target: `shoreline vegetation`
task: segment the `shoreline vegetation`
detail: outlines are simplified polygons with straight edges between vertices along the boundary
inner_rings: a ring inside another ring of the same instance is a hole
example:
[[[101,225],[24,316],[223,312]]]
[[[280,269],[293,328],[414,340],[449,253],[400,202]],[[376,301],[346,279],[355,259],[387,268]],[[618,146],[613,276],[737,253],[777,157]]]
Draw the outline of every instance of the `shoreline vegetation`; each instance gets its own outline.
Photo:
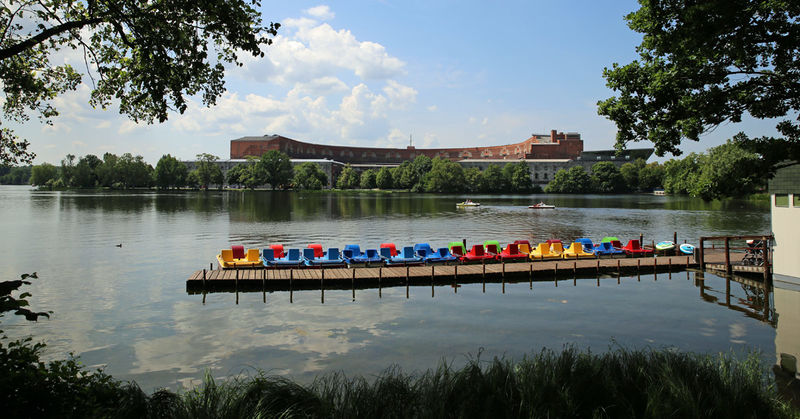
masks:
[[[534,183],[528,165],[523,162],[510,162],[502,166],[493,163],[483,170],[475,167],[467,168],[449,160],[421,156],[392,168],[370,169],[359,172],[348,164],[331,181],[319,165],[309,162],[293,167],[287,154],[273,150],[260,157],[250,157],[246,163],[235,166],[225,174],[216,163],[218,157],[205,153],[197,155],[196,169],[189,171],[186,164],[167,154],[161,158],[154,169],[141,156],[105,154],[102,159],[90,154],[79,158],[70,154],[57,166],[46,163],[34,166],[0,167],[0,184],[31,184],[46,190],[91,189],[209,189],[210,185],[222,189],[322,190],[331,183],[333,192],[358,191],[497,194],[557,193],[576,194],[606,194],[639,193],[662,189],[668,194],[699,197],[707,201],[732,197],[761,201],[766,186],[761,157],[745,150],[739,142],[729,140],[726,144],[709,149],[707,153],[691,153],[682,159],[648,163],[641,159],[618,166],[611,162],[597,162],[588,172],[582,165],[557,171],[544,188]]]
[[[636,350],[617,348],[604,353],[581,351],[569,346],[559,351],[546,349],[526,355],[519,361],[497,358],[491,360],[471,359],[462,368],[455,368],[443,361],[436,368],[408,374],[397,367],[390,367],[374,377],[348,376],[343,372],[329,372],[318,376],[309,384],[302,384],[285,377],[269,375],[261,370],[219,382],[208,373],[196,388],[178,391],[159,389],[147,395],[136,383],[119,381],[101,371],[87,372],[76,359],[46,363],[37,360],[43,344],[11,345],[0,348],[0,366],[4,411],[12,417],[126,417],[149,418],[330,417],[366,418],[383,417],[602,417],[625,418],[654,417],[751,417],[792,418],[800,414],[781,394],[755,352],[742,359],[729,354],[704,355],[661,349]]]

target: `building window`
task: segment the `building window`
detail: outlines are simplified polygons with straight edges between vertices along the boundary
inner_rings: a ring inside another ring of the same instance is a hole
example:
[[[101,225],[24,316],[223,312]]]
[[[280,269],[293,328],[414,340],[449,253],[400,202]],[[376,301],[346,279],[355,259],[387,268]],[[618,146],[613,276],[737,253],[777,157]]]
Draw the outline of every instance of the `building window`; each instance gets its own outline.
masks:
[[[534,179],[538,180],[538,177],[539,179],[538,173],[534,173]]]
[[[630,158],[630,155],[626,155],[625,158],[626,160],[630,160],[631,156]]]
[[[778,207],[788,207],[789,205],[789,196],[786,194],[776,194],[775,197],[775,206]]]
[[[800,194],[793,194],[793,207],[798,208],[800,208]]]
[[[543,175],[545,180],[549,179],[548,178],[548,174],[547,173],[543,173],[545,174]]]
[[[603,158],[601,156],[597,156],[596,159],[596,160],[600,160]]]

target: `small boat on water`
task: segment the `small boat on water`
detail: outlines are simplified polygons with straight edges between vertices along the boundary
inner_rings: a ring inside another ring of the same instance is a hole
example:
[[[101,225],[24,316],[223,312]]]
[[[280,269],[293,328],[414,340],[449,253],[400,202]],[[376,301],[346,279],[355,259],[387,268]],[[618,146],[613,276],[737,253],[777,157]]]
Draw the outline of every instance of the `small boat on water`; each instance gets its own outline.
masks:
[[[539,202],[539,203],[527,206],[529,207],[527,208],[534,209],[553,209],[557,208],[553,205],[546,204],[542,202]]]
[[[690,255],[694,254],[695,246],[691,244],[687,243],[686,243],[679,245],[679,250],[684,254]]]
[[[477,207],[481,205],[480,203],[469,200],[471,199],[467,199],[464,201],[456,204],[458,208],[459,207]]]
[[[670,251],[675,249],[675,243],[671,241],[663,241],[655,244],[655,246],[656,250],[661,251]]]

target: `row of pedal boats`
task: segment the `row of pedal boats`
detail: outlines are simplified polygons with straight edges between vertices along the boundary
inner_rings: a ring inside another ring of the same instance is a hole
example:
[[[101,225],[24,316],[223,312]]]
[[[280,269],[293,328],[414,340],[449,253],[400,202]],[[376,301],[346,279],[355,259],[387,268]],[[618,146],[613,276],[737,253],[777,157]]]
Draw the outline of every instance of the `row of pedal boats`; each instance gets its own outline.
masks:
[[[654,251],[670,252],[676,250],[676,244],[667,241],[656,244],[655,249],[642,247],[636,238],[623,245],[617,237],[605,237],[598,243],[594,244],[590,238],[578,238],[565,248],[561,240],[554,239],[532,246],[528,240],[518,240],[503,247],[497,240],[488,240],[481,244],[472,245],[468,251],[464,242],[456,241],[449,243],[447,247],[433,248],[426,242],[398,248],[394,243],[382,243],[379,247],[362,250],[358,244],[348,244],[342,249],[331,247],[324,251],[322,244],[310,244],[305,248],[285,248],[280,244],[274,244],[262,249],[254,248],[245,250],[244,246],[234,245],[229,249],[222,249],[217,257],[221,269],[254,268],[344,267],[349,266],[406,266],[428,264],[503,262],[590,258],[622,256],[644,256],[653,255]],[[678,248],[681,253],[692,254],[695,248],[689,244],[683,244]]]

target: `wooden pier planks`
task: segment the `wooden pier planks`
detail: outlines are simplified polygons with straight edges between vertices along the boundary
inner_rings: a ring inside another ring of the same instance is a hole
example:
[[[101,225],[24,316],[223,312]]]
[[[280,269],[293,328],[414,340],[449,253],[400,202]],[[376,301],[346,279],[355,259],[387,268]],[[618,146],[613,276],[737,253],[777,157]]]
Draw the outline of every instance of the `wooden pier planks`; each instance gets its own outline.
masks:
[[[186,281],[188,291],[216,288],[225,289],[241,288],[260,289],[289,289],[290,285],[298,287],[319,286],[324,271],[325,285],[352,286],[357,287],[376,286],[379,280],[396,283],[412,282],[416,284],[435,282],[442,283],[455,281],[460,282],[500,281],[505,278],[518,279],[551,280],[556,277],[630,274],[660,272],[700,267],[691,257],[678,255],[638,258],[567,259],[529,262],[456,265],[435,265],[432,270],[431,265],[381,267],[286,269],[266,269],[216,270],[206,271],[205,281],[202,270],[192,273]],[[724,262],[724,252],[708,252],[705,259],[708,264]]]

